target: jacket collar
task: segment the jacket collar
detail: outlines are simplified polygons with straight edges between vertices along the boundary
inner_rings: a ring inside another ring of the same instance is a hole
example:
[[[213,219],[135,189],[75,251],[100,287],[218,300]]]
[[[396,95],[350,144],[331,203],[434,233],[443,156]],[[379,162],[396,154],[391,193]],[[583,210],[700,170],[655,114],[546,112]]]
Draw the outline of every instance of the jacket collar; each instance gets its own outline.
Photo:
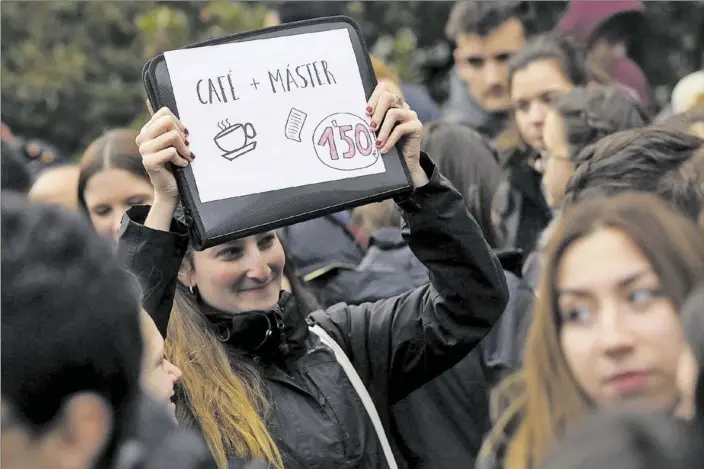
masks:
[[[542,176],[535,168],[528,163],[529,156],[533,150],[526,150],[526,152],[517,151],[515,155],[510,160],[508,164],[507,178],[512,186],[517,190],[528,200],[547,214],[551,213],[550,209],[547,204],[542,188]]]
[[[296,300],[290,292],[282,291],[276,305],[270,311],[256,311],[234,314],[222,312],[202,303],[202,309],[206,317],[213,326],[216,334],[222,342],[245,355],[255,357],[270,363],[279,362],[288,358],[302,356],[305,352],[305,342],[309,334],[306,320],[300,313]]]

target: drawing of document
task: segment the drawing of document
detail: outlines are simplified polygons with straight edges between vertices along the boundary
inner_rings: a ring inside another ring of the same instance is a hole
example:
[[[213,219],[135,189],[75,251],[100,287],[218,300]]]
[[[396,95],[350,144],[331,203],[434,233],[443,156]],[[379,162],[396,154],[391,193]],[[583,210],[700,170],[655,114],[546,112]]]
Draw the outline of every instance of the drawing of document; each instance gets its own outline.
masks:
[[[285,134],[286,138],[301,143],[301,131],[308,115],[304,112],[295,108],[291,108],[286,124],[285,129]]]

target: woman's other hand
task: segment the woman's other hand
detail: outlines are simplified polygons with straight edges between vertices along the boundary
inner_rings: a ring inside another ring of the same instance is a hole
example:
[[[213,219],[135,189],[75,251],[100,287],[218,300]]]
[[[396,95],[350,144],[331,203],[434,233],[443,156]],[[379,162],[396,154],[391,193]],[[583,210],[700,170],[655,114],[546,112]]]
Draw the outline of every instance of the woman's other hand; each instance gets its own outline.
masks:
[[[194,158],[188,146],[188,132],[184,126],[173,114],[168,108],[164,107],[154,113],[149,103],[147,103],[152,116],[148,123],[142,128],[136,140],[143,163],[154,188],[154,201],[143,226],[158,230],[169,231],[172,218],[179,201],[179,192],[175,177],[167,163],[182,167],[187,166]]]
[[[188,146],[187,131],[183,125],[168,108],[164,107],[156,112],[141,130],[136,140],[142,158],[143,164],[149,176],[155,191],[155,200],[162,200],[177,203],[179,198],[178,189],[174,175],[167,165],[168,162],[180,167],[185,167],[193,160],[193,156]]]
[[[382,154],[388,152],[397,143],[401,140],[401,149],[412,178],[415,189],[429,183],[428,178],[420,163],[420,146],[423,127],[415,111],[411,109],[401,96],[389,91],[384,84],[380,83],[375,89],[367,104],[366,113],[371,117],[370,128],[377,133],[377,145]]]

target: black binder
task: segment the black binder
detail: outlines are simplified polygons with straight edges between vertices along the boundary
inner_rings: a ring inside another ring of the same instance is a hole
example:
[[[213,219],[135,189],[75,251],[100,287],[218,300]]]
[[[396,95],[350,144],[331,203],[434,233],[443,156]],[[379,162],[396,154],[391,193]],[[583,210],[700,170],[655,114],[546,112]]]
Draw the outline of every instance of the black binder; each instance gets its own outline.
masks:
[[[395,148],[381,156],[386,169],[384,173],[290,188],[203,203],[200,200],[193,172],[190,166],[183,168],[174,167],[191,240],[196,249],[201,250],[224,242],[303,221],[341,210],[402,195],[412,190],[412,184],[407,167],[399,149]],[[345,17],[330,17],[281,25],[264,29],[230,35],[187,46],[191,48],[206,47],[221,44],[311,33],[345,28],[349,33],[366,97],[370,97],[377,83],[367,49],[358,26],[352,19]],[[166,106],[178,117],[178,111],[164,55],[160,54],[149,61],[143,67],[143,80],[149,100],[155,110]]]

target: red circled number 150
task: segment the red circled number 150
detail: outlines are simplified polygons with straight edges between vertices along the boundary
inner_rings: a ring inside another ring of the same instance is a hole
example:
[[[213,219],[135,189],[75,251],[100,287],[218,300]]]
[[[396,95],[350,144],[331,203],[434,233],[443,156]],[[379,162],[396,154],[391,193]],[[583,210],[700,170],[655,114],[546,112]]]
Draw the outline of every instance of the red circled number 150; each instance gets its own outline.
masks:
[[[374,149],[373,144],[374,140],[367,126],[361,123],[354,125],[338,125],[334,119],[331,126],[327,126],[323,131],[316,145],[323,146],[327,145],[331,160],[338,160],[340,153],[338,143],[345,142],[346,148],[341,157],[347,159],[353,159],[358,153],[364,156],[369,156]]]

